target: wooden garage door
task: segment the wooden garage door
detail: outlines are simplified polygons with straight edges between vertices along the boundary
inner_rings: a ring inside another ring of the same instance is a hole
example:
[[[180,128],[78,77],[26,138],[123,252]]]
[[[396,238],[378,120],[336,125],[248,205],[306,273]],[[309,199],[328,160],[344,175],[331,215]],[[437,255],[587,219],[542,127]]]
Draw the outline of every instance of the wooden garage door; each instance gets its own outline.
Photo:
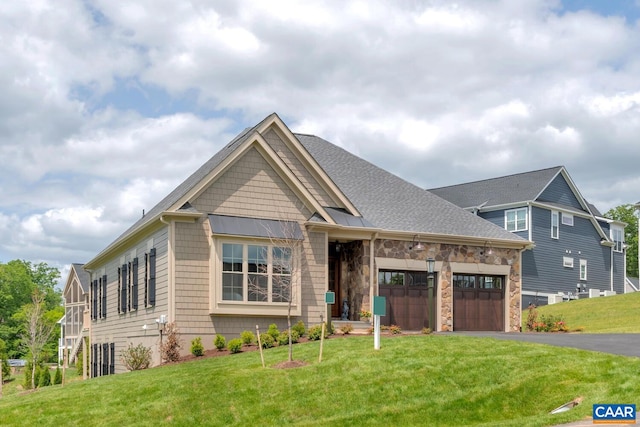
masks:
[[[504,276],[493,276],[458,274],[454,274],[454,300],[453,327],[455,331],[504,331]]]
[[[386,315],[381,318],[381,325],[396,325],[405,330],[418,331],[425,327],[429,327],[429,290],[427,284],[427,273],[411,271],[380,271],[378,275],[379,295],[386,297]],[[433,295],[437,295],[434,286],[431,305],[435,306]],[[433,282],[437,283],[434,277]]]

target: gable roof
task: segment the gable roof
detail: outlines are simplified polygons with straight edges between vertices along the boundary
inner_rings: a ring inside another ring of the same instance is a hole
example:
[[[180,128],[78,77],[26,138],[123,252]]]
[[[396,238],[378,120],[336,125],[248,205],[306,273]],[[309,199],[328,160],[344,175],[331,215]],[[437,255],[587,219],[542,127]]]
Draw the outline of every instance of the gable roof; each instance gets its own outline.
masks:
[[[374,226],[384,230],[455,236],[464,236],[491,239],[498,239],[525,242],[525,240],[485,220],[470,213],[447,201],[376,166],[321,138],[312,135],[296,134],[298,139],[340,189],[353,203],[366,221]]]
[[[137,232],[158,221],[169,211],[173,215],[191,218],[203,214],[190,207],[189,200],[218,171],[252,141],[256,142],[275,167],[281,170],[304,197],[310,201],[311,196],[277,155],[270,149],[260,133],[274,124],[299,152],[300,157],[307,167],[312,169],[320,184],[325,185],[345,207],[319,206],[314,199],[309,202],[317,212],[311,220],[347,226],[406,232],[425,233],[510,241],[525,244],[527,241],[463,210],[457,206],[406,181],[316,136],[292,133],[274,112],[255,126],[244,130],[232,140],[123,233],[111,244],[84,266],[90,270],[100,258],[122,245]]]
[[[534,201],[563,169],[562,165],[550,168],[466,183],[431,189],[429,191],[446,199],[463,208],[473,208],[483,206],[500,206],[523,202]]]
[[[78,281],[84,293],[88,293],[90,288],[90,277],[87,271],[84,270],[84,265],[80,263],[72,263],[66,285],[65,286],[65,290],[71,284],[73,275],[75,275],[78,279]]]

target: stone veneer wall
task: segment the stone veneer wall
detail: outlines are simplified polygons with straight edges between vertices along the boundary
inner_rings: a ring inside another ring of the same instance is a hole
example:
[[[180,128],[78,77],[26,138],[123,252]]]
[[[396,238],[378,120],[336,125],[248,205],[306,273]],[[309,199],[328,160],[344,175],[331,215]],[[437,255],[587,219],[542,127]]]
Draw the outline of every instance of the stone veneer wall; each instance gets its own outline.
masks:
[[[347,299],[349,306],[349,320],[359,320],[359,313],[361,308],[368,308],[370,305],[370,292],[369,288],[370,276],[370,241],[356,241],[344,244],[341,253],[341,262],[342,294],[339,303],[342,304],[343,299]]]
[[[521,289],[520,266],[521,259],[519,250],[498,248],[492,247],[492,255],[485,255],[482,247],[463,245],[455,245],[432,243],[424,243],[425,250],[418,252],[411,250],[412,242],[389,240],[377,240],[375,244],[375,257],[422,260],[429,258],[442,262],[442,268],[437,273],[440,303],[440,331],[453,331],[453,295],[451,263],[475,263],[510,266],[504,297],[508,300],[509,320],[508,330],[513,331],[519,331],[521,324],[521,314],[520,299]],[[377,290],[377,277],[375,277],[374,282]],[[368,270],[368,260],[366,264]]]

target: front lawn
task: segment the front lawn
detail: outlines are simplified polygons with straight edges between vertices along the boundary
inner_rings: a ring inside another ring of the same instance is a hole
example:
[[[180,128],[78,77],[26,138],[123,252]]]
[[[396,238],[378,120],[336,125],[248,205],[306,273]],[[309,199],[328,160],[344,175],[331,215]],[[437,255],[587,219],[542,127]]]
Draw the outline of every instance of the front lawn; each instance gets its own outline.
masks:
[[[306,361],[309,365],[293,369],[262,368],[258,351],[223,357],[218,357],[72,383],[64,387],[52,386],[29,394],[9,396],[0,400],[2,425],[185,425],[301,425],[334,426],[338,425],[543,426],[579,419],[591,415],[592,403],[640,403],[640,359],[541,345],[443,334],[383,337],[381,350],[374,350],[371,335],[326,340],[322,363],[317,363],[319,342],[311,342],[294,346],[294,358]],[[548,416],[549,411],[581,395],[584,402],[570,412]],[[286,359],[287,348],[275,348],[264,353],[268,367]]]

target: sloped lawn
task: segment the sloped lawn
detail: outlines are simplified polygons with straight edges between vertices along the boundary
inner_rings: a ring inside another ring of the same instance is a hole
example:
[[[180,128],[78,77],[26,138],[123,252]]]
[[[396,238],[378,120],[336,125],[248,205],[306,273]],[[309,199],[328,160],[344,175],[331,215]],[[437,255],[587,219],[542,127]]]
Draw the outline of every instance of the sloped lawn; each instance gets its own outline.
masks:
[[[487,426],[546,426],[590,416],[593,403],[640,403],[640,359],[533,344],[443,334],[383,337],[381,350],[374,350],[372,336],[326,340],[322,363],[318,363],[319,342],[299,344],[294,347],[294,358],[308,362],[306,366],[293,369],[275,369],[271,367],[286,359],[287,348],[277,348],[264,352],[268,368],[262,368],[258,351],[223,357],[217,357],[73,383],[63,387],[49,387],[30,394],[8,396],[0,400],[0,425],[115,425],[178,425],[182,426],[211,425],[295,425],[328,426],[354,425]],[[585,397],[583,403],[567,413],[551,416],[549,411],[579,396]]]

